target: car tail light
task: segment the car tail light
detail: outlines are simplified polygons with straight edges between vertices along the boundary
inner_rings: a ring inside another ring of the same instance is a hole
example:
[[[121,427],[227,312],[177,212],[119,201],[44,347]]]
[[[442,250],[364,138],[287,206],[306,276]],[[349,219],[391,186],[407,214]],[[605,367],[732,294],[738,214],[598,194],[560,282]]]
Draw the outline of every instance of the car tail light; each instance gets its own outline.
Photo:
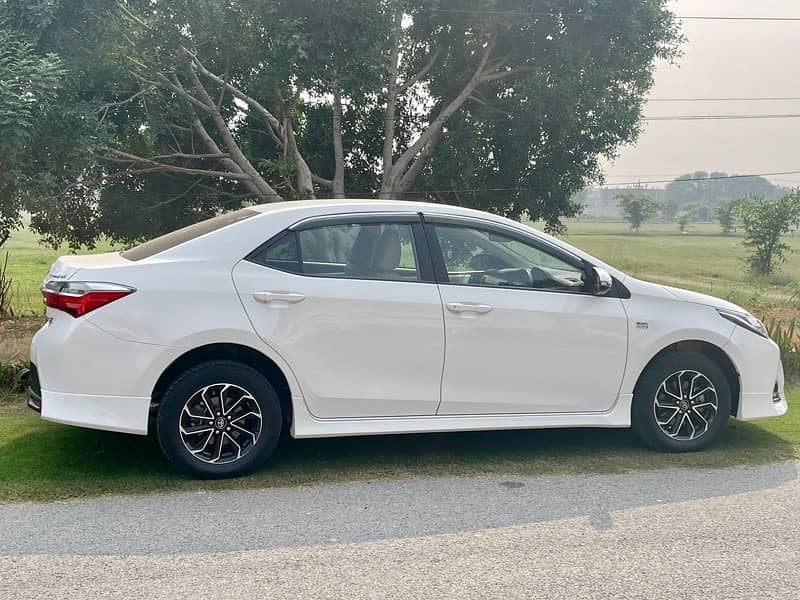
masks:
[[[65,311],[72,316],[77,318],[107,304],[133,293],[136,289],[118,284],[89,282],[51,281],[46,283],[42,289],[44,304],[49,307]]]

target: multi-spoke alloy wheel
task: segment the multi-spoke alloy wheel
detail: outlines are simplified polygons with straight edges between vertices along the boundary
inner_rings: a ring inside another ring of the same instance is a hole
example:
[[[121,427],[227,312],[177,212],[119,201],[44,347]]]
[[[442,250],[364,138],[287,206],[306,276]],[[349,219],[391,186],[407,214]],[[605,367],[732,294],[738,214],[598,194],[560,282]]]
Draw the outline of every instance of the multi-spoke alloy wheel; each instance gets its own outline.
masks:
[[[631,423],[635,433],[644,444],[656,450],[671,452],[690,452],[704,449],[719,439],[727,424],[732,411],[733,398],[728,377],[718,363],[707,355],[687,350],[679,351],[659,357],[648,366],[635,387],[631,416]]]
[[[205,478],[221,478],[241,476],[258,468],[268,459],[277,445],[283,426],[283,410],[280,399],[269,379],[251,366],[233,360],[221,359],[204,362],[185,370],[167,387],[160,401],[156,423],[158,440],[167,459],[175,466],[196,477]]]
[[[202,461],[214,464],[224,464],[239,460],[255,446],[261,433],[262,425],[262,416],[261,411],[254,397],[246,389],[230,383],[216,383],[204,387],[195,392],[184,405],[180,418],[179,431],[184,446],[193,456]]]
[[[675,440],[684,441],[693,440],[707,433],[717,413],[718,401],[716,389],[708,377],[698,371],[690,370],[683,370],[671,374],[663,380],[656,392],[653,407],[656,423],[664,433]]]

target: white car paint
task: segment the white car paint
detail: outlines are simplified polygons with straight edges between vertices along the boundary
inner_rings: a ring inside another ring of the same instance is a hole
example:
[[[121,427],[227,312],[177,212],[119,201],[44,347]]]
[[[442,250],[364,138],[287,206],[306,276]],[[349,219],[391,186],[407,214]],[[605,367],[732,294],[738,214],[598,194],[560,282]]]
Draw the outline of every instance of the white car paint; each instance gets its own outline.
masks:
[[[72,425],[146,435],[151,402],[158,380],[171,364],[191,350],[211,344],[236,344],[259,352],[273,362],[287,379],[293,409],[292,434],[296,438],[414,432],[557,427],[629,427],[634,386],[645,367],[660,351],[677,342],[695,339],[716,346],[731,360],[741,380],[737,417],[746,420],[778,416],[787,411],[779,351],[773,342],[719,317],[716,308],[744,310],[723,300],[636,280],[568,244],[512,220],[458,207],[418,203],[369,200],[291,202],[251,208],[260,214],[134,262],[115,253],[58,259],[45,281],[111,282],[135,288],[136,292],[77,318],[48,306],[48,323],[32,338],[31,361],[37,366],[43,418]],[[311,217],[339,215],[395,215],[421,213],[492,223],[538,240],[607,270],[631,292],[628,298],[416,282],[314,277],[288,273],[243,260],[249,253],[276,234]],[[451,302],[491,306],[487,312],[454,313],[444,307]],[[289,293],[288,298],[263,303],[254,294]],[[780,400],[772,402],[776,382]]]

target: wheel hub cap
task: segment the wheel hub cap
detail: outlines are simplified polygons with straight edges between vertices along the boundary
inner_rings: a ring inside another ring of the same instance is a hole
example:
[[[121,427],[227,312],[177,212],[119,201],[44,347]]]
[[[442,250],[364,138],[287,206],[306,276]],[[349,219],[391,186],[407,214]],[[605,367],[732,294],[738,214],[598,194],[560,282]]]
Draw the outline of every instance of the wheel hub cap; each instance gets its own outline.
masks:
[[[252,394],[240,386],[228,383],[216,383],[202,388],[193,394],[187,401],[182,409],[179,421],[179,435],[186,450],[199,460],[213,464],[225,464],[238,461],[249,453],[259,440],[262,427],[262,415],[258,404]]]
[[[663,433],[677,441],[691,441],[706,434],[717,413],[718,405],[717,392],[709,378],[700,372],[693,370],[684,370],[673,373],[664,379],[656,391],[653,408],[656,422]]]

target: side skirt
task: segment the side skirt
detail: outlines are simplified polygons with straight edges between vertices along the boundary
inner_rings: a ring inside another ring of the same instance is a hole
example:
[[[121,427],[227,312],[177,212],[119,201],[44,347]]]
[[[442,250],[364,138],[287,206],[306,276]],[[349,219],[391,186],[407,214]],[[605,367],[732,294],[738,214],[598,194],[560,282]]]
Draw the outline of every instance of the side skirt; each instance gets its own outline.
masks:
[[[567,413],[480,415],[450,415],[415,417],[393,417],[346,419],[316,419],[306,411],[302,399],[294,399],[295,410],[291,433],[294,438],[311,438],[444,432],[557,428],[630,428],[632,394],[622,394],[610,411],[599,413]]]

